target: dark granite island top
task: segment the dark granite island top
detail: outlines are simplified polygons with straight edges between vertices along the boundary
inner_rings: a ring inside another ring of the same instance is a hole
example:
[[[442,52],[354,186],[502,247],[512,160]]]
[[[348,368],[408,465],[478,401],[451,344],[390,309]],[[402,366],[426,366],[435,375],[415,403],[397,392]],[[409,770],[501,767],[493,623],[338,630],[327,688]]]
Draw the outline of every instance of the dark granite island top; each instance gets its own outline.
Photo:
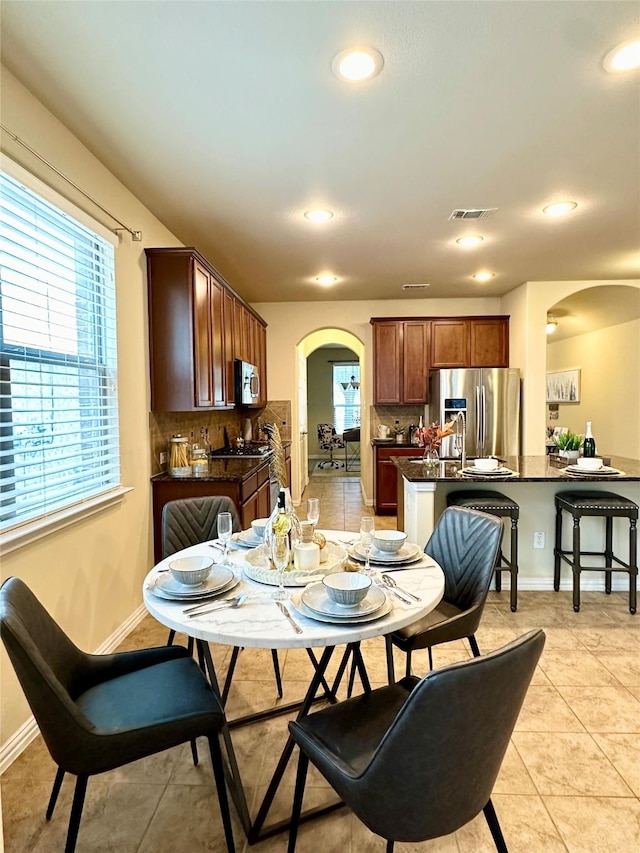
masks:
[[[391,457],[400,475],[410,482],[454,482],[468,484],[478,482],[485,484],[489,482],[497,482],[501,484],[524,482],[541,482],[586,483],[603,482],[610,483],[623,481],[630,482],[640,481],[640,460],[616,456],[610,457],[610,466],[622,472],[614,475],[596,474],[589,476],[572,476],[566,472],[566,464],[571,464],[572,460],[555,461],[555,456],[531,456],[506,457],[503,464],[518,476],[498,477],[494,475],[469,477],[461,475],[459,462],[443,461],[433,468],[428,468],[425,464],[408,457]],[[416,457],[421,449],[416,448]]]

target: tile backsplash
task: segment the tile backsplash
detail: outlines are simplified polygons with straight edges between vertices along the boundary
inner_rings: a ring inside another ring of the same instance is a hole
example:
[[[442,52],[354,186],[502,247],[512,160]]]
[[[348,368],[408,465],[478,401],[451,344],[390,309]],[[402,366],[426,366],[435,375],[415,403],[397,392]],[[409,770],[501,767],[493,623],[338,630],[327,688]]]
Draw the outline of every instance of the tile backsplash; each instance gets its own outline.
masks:
[[[170,438],[174,435],[179,434],[189,437],[193,436],[193,442],[200,443],[202,430],[206,431],[211,448],[215,450],[224,446],[224,430],[226,426],[229,441],[233,443],[237,437],[243,437],[244,423],[247,417],[251,419],[254,439],[263,438],[259,433],[260,426],[266,422],[277,423],[282,440],[291,440],[291,401],[268,401],[267,406],[259,410],[242,410],[194,412],[149,412],[149,430],[152,461],[152,476],[161,472],[163,468],[160,462],[160,453],[167,451]]]

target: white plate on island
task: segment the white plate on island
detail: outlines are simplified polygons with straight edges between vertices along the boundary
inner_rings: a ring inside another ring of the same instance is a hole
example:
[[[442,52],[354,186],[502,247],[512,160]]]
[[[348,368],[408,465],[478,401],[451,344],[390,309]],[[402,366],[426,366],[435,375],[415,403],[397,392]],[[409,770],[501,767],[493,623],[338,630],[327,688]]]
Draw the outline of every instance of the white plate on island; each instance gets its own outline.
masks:
[[[569,465],[564,469],[568,474],[574,476],[589,477],[616,476],[623,473],[618,469],[608,466],[602,466],[601,468],[594,470],[588,470],[577,465]]]

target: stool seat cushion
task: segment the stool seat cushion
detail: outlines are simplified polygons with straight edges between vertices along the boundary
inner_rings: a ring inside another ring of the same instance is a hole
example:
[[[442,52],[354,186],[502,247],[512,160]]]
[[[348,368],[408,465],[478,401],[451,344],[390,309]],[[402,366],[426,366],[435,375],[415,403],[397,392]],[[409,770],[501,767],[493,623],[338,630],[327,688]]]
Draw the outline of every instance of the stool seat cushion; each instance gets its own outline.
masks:
[[[599,491],[567,491],[556,493],[556,500],[564,504],[568,507],[583,511],[591,511],[598,510],[609,511],[613,510],[634,512],[637,518],[638,505],[630,499],[615,493]]]
[[[477,510],[491,513],[492,510],[499,511],[499,510],[506,511],[519,510],[519,505],[513,500],[500,492],[487,490],[479,490],[477,491],[465,491],[453,492],[448,495],[447,499],[448,505],[454,505],[477,509]]]

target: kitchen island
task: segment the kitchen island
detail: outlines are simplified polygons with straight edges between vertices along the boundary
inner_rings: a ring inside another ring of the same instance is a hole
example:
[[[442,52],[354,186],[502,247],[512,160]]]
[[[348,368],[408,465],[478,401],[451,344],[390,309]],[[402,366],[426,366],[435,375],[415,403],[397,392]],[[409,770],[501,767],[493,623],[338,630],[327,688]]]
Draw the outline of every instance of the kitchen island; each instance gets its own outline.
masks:
[[[565,466],[566,460],[559,462],[549,456],[505,457],[503,465],[515,473],[505,478],[463,476],[459,461],[443,461],[430,469],[419,459],[393,456],[392,460],[398,472],[398,528],[407,531],[408,540],[424,546],[432,532],[435,522],[447,505],[447,495],[453,491],[491,488],[506,495],[520,505],[519,583],[522,589],[552,589],[555,513],[554,496],[558,490],[589,490],[612,491],[640,504],[640,460],[615,456],[610,457],[610,465],[622,473],[615,475],[569,476]],[[603,550],[604,528],[598,519],[588,518],[583,520],[585,550]],[[623,558],[628,558],[628,523],[617,518],[614,523],[614,537]],[[601,588],[598,576],[593,581],[583,581],[583,589]],[[567,572],[562,583],[562,588],[571,588],[571,578]],[[534,547],[534,532],[543,536],[536,536],[537,543],[544,542],[543,547]],[[621,581],[613,587],[623,589],[625,584]]]

